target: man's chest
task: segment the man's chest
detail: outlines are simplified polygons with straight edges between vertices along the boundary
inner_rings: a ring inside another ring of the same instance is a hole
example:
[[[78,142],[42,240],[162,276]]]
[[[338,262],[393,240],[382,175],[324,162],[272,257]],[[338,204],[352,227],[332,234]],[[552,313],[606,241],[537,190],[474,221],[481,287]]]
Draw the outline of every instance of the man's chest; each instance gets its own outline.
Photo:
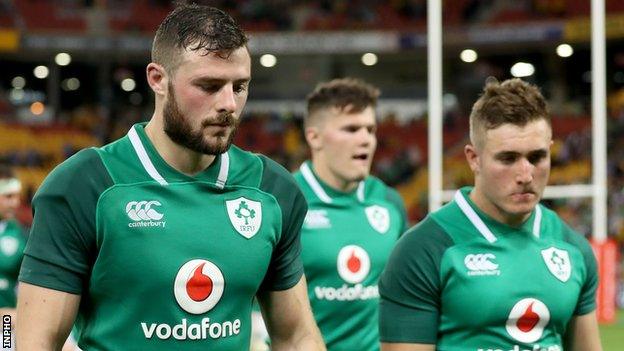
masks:
[[[586,277],[586,271],[582,255],[574,247],[563,242],[554,242],[536,240],[516,241],[503,238],[493,244],[461,245],[453,248],[446,253],[441,266],[442,289],[441,294],[442,327],[451,328],[464,328],[478,330],[491,330],[498,329],[520,341],[531,339],[531,336],[548,325],[552,328],[563,329],[576,308]]]
[[[117,286],[130,286],[145,289],[145,293],[181,283],[192,297],[194,291],[201,295],[202,288],[193,287],[226,285],[246,293],[255,293],[267,270],[274,247],[279,239],[282,223],[281,212],[274,199],[266,194],[252,189],[233,189],[217,192],[203,185],[190,183],[159,186],[116,187],[103,194],[98,203],[96,224],[98,256],[93,267],[92,284],[108,286],[107,282],[114,281]]]
[[[334,279],[348,283],[357,283],[369,277],[375,282],[402,230],[402,226],[399,214],[394,208],[383,204],[373,204],[347,208],[335,208],[310,205],[302,230],[302,256],[308,280],[314,284],[315,279],[321,279],[327,283]]]

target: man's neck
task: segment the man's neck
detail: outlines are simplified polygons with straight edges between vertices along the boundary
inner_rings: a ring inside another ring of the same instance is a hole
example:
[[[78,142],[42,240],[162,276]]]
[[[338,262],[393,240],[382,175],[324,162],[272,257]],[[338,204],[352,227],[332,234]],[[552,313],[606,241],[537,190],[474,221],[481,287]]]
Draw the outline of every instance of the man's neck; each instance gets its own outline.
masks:
[[[164,131],[162,124],[158,119],[154,118],[145,126],[145,131],[147,136],[150,140],[158,153],[169,166],[184,174],[192,176],[202,171],[212,164],[216,158],[215,155],[207,155],[193,151],[174,142],[170,139]]]
[[[322,162],[314,162],[314,159],[312,162],[312,167],[317,177],[327,185],[333,189],[338,191],[347,193],[352,191],[356,189],[360,181],[349,181],[339,177],[334,173]]]

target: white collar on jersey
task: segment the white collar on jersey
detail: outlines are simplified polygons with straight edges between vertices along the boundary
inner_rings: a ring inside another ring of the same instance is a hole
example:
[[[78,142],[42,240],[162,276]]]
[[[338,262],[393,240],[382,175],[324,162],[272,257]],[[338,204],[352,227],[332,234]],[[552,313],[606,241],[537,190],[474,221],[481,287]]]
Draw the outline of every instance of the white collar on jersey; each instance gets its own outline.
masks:
[[[136,130],[137,126],[132,126],[128,133],[128,136],[133,147],[145,171],[157,182],[162,185],[168,185],[168,183],[160,174],[152,162]],[[229,170],[229,154],[226,152],[221,155],[221,163],[219,173],[215,184],[219,188],[224,188],[227,181]]]
[[[304,178],[313,191],[320,200],[325,203],[332,203],[333,201],[331,197],[327,194],[310,168],[308,163],[306,161],[301,165],[300,170]],[[361,202],[364,202],[364,198],[365,188],[364,181],[360,181],[356,192],[358,200]]]
[[[476,228],[490,243],[494,243],[497,239],[495,235],[491,231],[466,200],[460,190],[457,190],[454,196],[455,201],[466,216]],[[534,236],[539,238],[541,225],[542,212],[539,203],[535,208],[535,217],[532,230]]]

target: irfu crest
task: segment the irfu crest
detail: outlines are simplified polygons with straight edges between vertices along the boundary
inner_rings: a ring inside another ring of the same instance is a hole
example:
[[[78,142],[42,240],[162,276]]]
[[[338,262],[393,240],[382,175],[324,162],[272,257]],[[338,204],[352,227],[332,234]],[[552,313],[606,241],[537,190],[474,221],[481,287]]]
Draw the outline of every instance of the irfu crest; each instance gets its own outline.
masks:
[[[0,249],[4,255],[8,256],[12,256],[13,255],[17,252],[19,244],[18,240],[13,237],[7,236],[6,236],[1,239],[0,240]]]
[[[549,270],[555,277],[565,283],[570,277],[571,273],[571,264],[568,252],[564,250],[558,249],[554,247],[549,248],[541,251],[542,256],[546,265]]]
[[[255,235],[260,228],[262,220],[262,211],[261,202],[250,200],[244,197],[240,197],[236,199],[226,201],[227,212],[230,220],[235,230],[240,234],[246,238],[249,239]]]
[[[244,219],[245,223],[245,225],[249,225],[249,219],[251,219],[255,218],[255,211],[254,209],[250,209],[246,201],[241,201],[238,207],[235,211],[236,217]]]
[[[385,234],[388,230],[390,226],[390,217],[388,209],[377,205],[373,205],[365,208],[365,212],[368,220],[370,224],[375,230],[381,234]]]

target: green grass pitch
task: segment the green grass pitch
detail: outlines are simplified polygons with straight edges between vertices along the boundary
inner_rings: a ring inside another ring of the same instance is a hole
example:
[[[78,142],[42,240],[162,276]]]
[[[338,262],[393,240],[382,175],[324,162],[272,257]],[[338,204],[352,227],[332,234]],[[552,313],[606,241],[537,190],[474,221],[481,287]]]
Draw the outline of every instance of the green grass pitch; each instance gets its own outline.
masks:
[[[624,310],[619,310],[617,314],[616,322],[611,325],[600,325],[600,331],[603,348],[604,351],[620,351],[624,350]]]

